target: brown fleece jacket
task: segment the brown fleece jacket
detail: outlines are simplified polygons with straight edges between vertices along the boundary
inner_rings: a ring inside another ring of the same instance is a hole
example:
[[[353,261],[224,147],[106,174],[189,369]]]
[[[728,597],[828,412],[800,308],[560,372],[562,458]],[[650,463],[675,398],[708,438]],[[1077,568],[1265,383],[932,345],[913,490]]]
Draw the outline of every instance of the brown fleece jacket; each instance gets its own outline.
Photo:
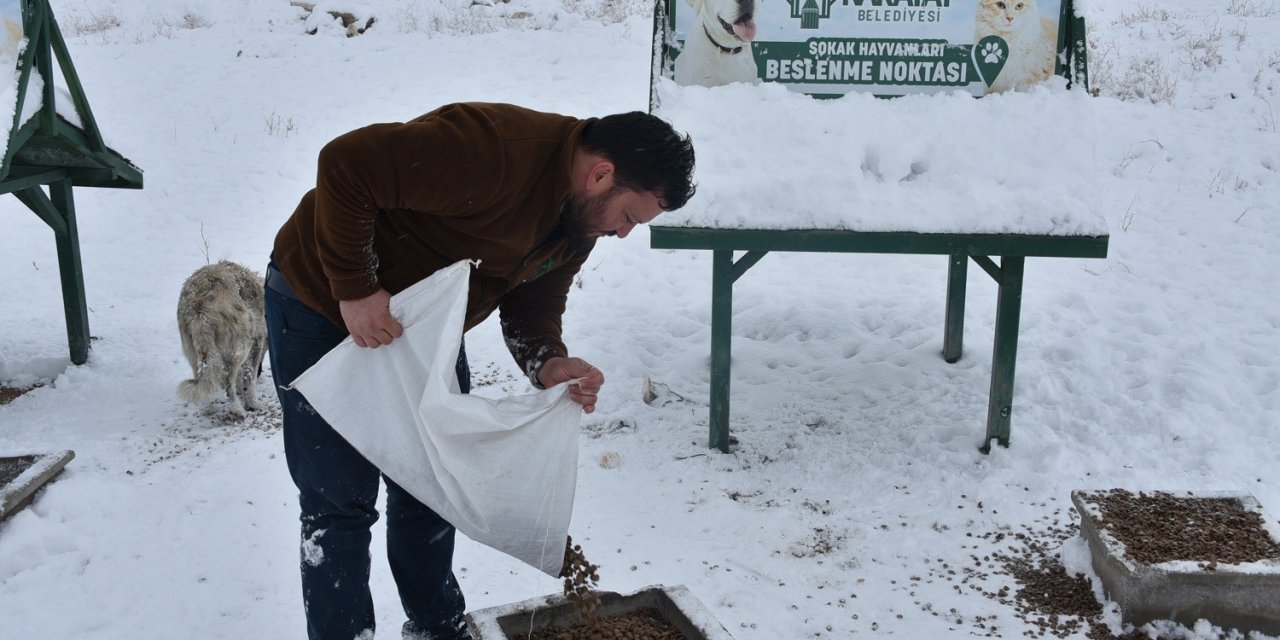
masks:
[[[513,356],[531,378],[547,358],[568,355],[561,337],[561,318],[571,283],[591,249],[590,243],[575,250],[558,222],[570,189],[570,168],[581,132],[593,119],[582,120],[503,104],[466,103],[448,105],[406,123],[374,124],[340,136],[320,151],[316,188],[308,192],[277,234],[272,257],[300,300],[345,330],[337,301],[363,298],[382,288],[394,294],[461,259],[481,260],[471,274],[466,328],[471,329],[499,307],[503,331]]]

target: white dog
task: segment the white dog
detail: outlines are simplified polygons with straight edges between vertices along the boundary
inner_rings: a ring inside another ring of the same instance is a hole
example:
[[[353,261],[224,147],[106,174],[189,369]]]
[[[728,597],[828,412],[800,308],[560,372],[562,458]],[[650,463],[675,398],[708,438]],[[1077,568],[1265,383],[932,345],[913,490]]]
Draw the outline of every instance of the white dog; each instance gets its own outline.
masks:
[[[736,82],[758,83],[757,69],[752,55],[751,44],[756,35],[755,12],[755,0],[688,0],[693,9],[694,23],[689,29],[682,51],[675,61],[674,78],[678,85],[716,86]]]
[[[193,370],[193,378],[179,384],[178,395],[189,403],[202,405],[209,402],[220,388],[226,391],[230,416],[243,420],[246,406],[250,411],[260,409],[255,392],[255,385],[266,349],[263,282],[256,273],[238,264],[224,260],[198,269],[184,283],[179,297],[177,316],[183,351]]]

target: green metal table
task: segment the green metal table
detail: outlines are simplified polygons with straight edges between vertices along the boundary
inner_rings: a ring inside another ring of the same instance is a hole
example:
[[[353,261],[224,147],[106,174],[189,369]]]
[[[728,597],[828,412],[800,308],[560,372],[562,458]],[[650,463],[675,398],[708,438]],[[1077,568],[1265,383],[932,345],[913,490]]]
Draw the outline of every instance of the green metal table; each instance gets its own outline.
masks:
[[[733,283],[770,251],[864,253],[932,254],[949,256],[948,280],[942,356],[950,364],[962,356],[963,321],[968,265],[970,258],[998,283],[994,347],[986,432],[980,449],[989,452],[992,439],[1007,447],[1010,435],[1013,389],[1025,259],[1032,256],[1079,258],[1106,258],[1109,236],[871,232],[839,230],[782,230],[695,228],[655,226],[651,228],[651,248],[713,250],[710,411],[710,447],[729,453],[730,368]],[[734,251],[746,252],[735,261]],[[999,264],[989,256],[999,256]]]

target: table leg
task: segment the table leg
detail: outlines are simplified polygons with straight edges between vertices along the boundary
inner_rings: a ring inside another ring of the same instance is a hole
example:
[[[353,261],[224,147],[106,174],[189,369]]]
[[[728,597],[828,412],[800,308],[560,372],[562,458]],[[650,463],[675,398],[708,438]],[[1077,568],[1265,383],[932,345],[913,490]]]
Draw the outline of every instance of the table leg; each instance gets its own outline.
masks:
[[[47,224],[54,232],[59,264],[65,318],[71,362],[77,365],[84,364],[87,360],[90,338],[82,267],[71,180],[61,180],[48,185],[49,195],[45,193],[42,187],[35,186],[14,192],[15,196]]]
[[[963,253],[950,254],[945,321],[943,353],[944,360],[948,363],[953,363],[959,360],[962,355],[964,315],[967,279],[968,255]]]
[[[56,244],[59,260],[62,291],[71,362],[77,365],[84,364],[87,360],[90,340],[85,289],[71,180],[64,180],[50,185],[50,198],[66,223],[66,232],[56,236]]]
[[[711,349],[710,426],[709,447],[718,449],[724,453],[729,453],[729,420],[730,398],[732,290],[734,279],[732,250],[715,250],[713,254],[713,271]]]
[[[1002,446],[1008,447],[1010,435],[1011,415],[1025,258],[1020,256],[1002,256],[995,327],[995,339],[986,436],[981,449],[985,453],[990,452],[991,440],[995,439]]]

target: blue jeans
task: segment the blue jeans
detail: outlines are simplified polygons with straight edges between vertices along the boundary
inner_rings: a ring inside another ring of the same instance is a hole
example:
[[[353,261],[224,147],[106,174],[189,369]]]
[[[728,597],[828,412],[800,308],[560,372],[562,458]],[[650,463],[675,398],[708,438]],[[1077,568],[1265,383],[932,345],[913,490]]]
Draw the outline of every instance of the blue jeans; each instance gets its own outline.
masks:
[[[299,491],[301,514],[301,577],[309,639],[314,640],[350,640],[375,627],[374,609],[369,588],[371,527],[379,516],[375,506],[381,473],[327,424],[298,391],[286,388],[299,375],[347,337],[347,333],[298,300],[269,287],[265,290],[265,309],[271,366],[282,409],[284,444],[289,471]],[[469,638],[464,625],[465,600],[451,569],[455,528],[386,477],[386,482],[387,548],[389,562],[408,621],[403,630],[404,636],[429,640],[458,640]],[[470,379],[464,349],[457,362],[459,385],[464,394],[469,391]]]

